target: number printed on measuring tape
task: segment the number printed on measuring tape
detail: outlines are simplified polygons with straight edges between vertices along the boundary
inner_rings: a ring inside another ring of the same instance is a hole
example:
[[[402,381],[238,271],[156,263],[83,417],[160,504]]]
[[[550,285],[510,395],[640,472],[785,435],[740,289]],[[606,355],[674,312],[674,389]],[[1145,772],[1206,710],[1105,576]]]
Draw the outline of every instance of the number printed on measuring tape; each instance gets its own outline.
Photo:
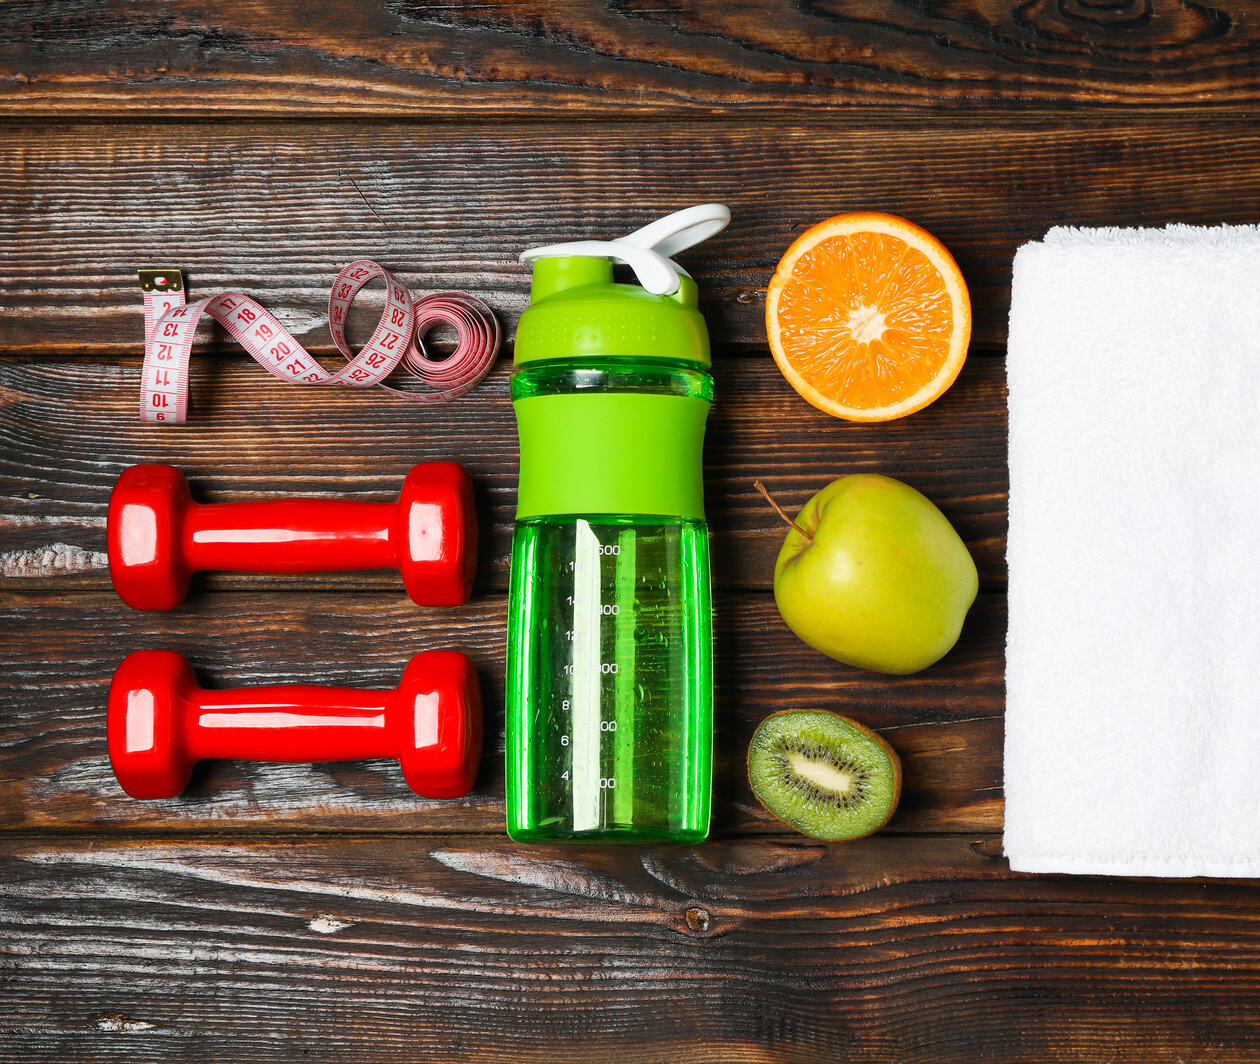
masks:
[[[187,415],[189,368],[195,331],[203,313],[216,321],[265,369],[280,380],[303,384],[381,387],[399,397],[421,403],[448,402],[472,389],[492,367],[500,345],[501,331],[496,317],[482,301],[460,292],[441,292],[417,299],[392,274],[366,258],[346,265],[333,282],[329,299],[329,329],[336,348],[349,364],[334,372],[327,371],[263,306],[244,294],[228,291],[185,304],[184,284],[176,271],[140,271],[144,289],[145,352],[141,388],[141,419],[146,422],[183,423]],[[386,303],[377,326],[357,355],[353,353],[344,334],[349,308],[362,288],[373,279],[384,278]],[[430,359],[423,343],[428,332],[440,323],[456,329],[456,350],[440,362]],[[432,390],[421,392],[398,390],[382,382],[400,365]]]

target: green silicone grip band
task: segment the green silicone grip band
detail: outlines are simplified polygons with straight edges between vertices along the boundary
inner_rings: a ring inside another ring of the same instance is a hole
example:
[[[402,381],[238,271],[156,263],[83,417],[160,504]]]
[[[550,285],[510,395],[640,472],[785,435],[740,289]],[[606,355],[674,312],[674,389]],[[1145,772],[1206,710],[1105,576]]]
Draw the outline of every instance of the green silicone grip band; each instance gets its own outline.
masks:
[[[515,400],[521,452],[517,518],[581,514],[634,514],[703,519],[702,452],[705,424],[710,406],[707,400],[689,396],[615,392],[601,393],[535,395]]]

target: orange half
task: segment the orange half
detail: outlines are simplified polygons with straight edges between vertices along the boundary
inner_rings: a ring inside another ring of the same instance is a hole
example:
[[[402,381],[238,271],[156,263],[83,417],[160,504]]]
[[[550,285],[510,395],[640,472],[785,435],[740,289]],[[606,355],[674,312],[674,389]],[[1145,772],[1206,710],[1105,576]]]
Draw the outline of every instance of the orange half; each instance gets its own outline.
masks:
[[[905,416],[930,404],[950,387],[964,364],[971,332],[970,302],[965,282],[951,254],[930,233],[902,218],[877,212],[839,215],[812,227],[793,242],[779,263],[767,290],[766,321],[771,352],[787,380],[811,404],[833,415],[853,421],[885,421]]]

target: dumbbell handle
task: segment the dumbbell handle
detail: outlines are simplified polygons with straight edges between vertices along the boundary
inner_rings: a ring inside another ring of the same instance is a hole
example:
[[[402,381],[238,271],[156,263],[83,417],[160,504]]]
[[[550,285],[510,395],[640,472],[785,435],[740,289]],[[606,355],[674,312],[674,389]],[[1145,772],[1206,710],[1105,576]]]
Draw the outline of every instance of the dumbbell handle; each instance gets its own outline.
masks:
[[[397,504],[315,499],[285,499],[270,501],[188,505],[183,514],[182,554],[188,571],[209,570],[279,573],[305,573],[347,569],[395,568],[400,564],[398,544],[394,540]]]
[[[211,691],[200,687],[177,693],[183,703],[182,731],[185,751],[193,760],[220,759],[283,762],[310,762],[396,757],[398,753],[387,727],[388,703],[398,692],[295,684]]]

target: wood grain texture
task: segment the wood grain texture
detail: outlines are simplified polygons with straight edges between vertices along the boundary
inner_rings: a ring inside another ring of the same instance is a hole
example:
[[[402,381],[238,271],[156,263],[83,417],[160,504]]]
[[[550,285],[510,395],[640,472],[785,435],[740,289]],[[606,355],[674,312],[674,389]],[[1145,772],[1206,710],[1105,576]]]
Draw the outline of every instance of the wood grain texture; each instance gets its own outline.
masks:
[[[418,610],[400,596],[206,594],[173,614],[139,614],[102,592],[67,595],[0,595],[0,631],[6,632],[6,668],[0,676],[0,828],[263,832],[300,829],[382,831],[503,832],[504,595],[492,595],[455,610]],[[455,802],[424,802],[406,789],[397,766],[384,761],[297,766],[206,763],[182,800],[137,803],[123,795],[112,776],[105,750],[104,709],[109,680],[125,654],[150,647],[185,653],[208,688],[300,682],[393,688],[410,656],[424,649],[451,648],[468,653],[479,671],[487,707],[487,746],[475,794]],[[715,834],[767,832],[777,824],[755,803],[745,781],[744,756],[753,730],[768,713],[784,707],[829,708],[857,718],[884,733],[905,759],[905,792],[892,831],[995,830],[1001,823],[1002,653],[1005,629],[1004,595],[982,595],[972,611],[958,647],[939,664],[911,677],[887,677],[845,667],[811,650],[791,635],[766,594],[720,594],[715,602],[717,652]]]
[[[109,492],[124,467],[141,462],[170,462],[186,472],[200,501],[308,493],[394,499],[407,469],[420,460],[451,459],[466,465],[477,483],[481,513],[480,587],[504,590],[516,497],[517,451],[515,423],[507,391],[510,366],[505,358],[479,389],[450,406],[412,406],[378,391],[305,388],[276,382],[250,360],[210,358],[195,362],[190,420],[184,427],[142,425],[137,416],[139,363],[135,360],[0,361],[0,586],[19,588],[109,588],[104,529]],[[793,510],[843,472],[882,472],[911,482],[941,506],[968,542],[988,588],[1005,584],[1006,424],[1003,368],[997,359],[973,358],[946,397],[913,417],[882,425],[852,425],[819,412],[797,396],[768,357],[718,358],[715,370],[718,392],[707,439],[706,483],[709,518],[714,530],[714,577],[722,587],[768,589],[786,528],[751,485],[760,476]],[[401,588],[397,573],[381,572],[328,577],[203,577],[199,586],[261,588]]]
[[[1000,857],[1006,465],[1002,353],[1013,251],[1052,225],[1260,222],[1260,12],[1245,0],[849,0],[644,4],[642,0],[320,4],[289,0],[56,0],[0,4],[0,909],[0,1063],[593,1061],[632,1064],[1182,1064],[1255,1064],[1260,1037],[1260,900],[1252,884],[1015,876]],[[719,362],[705,466],[717,582],[718,679],[715,841],[699,847],[516,847],[503,836],[503,594],[516,462],[505,361],[483,388],[451,410],[410,410],[380,396],[284,388],[206,331],[193,377],[193,423],[177,431],[142,428],[134,418],[140,330],[136,266],[181,265],[196,295],[235,286],[261,298],[315,351],[327,355],[326,286],[344,261],[374,256],[419,291],[461,287],[491,302],[511,335],[529,283],[519,249],[579,235],[613,235],[691,202],[729,201],[734,225],[683,260],[700,281]],[[474,658],[488,699],[488,742],[476,793],[452,804],[417,800],[387,761],[290,767],[209,762],[178,801],[134,803],[116,787],[104,752],[104,698],[114,666],[142,646],[184,651],[208,687],[299,681],[390,687],[415,651],[456,646]],[[208,577],[173,614],[130,612],[108,590],[102,556],[105,501],[116,474],[135,461],[172,461],[207,502],[291,492],[388,498],[415,460],[459,458],[476,476],[486,535],[477,597],[459,611],[418,611],[390,573],[303,579]],[[792,393],[765,357],[764,287],[783,248],[812,221],[855,208],[900,212],[931,229],[955,252],[974,296],[975,341],[968,369],[941,403],[891,426],[849,426],[813,411]],[[986,585],[955,652],[925,674],[893,679],[850,670],[807,649],[785,629],[766,590],[782,531],[749,485],[759,475],[793,508],[840,472],[885,471],[924,489],[965,534]],[[833,708],[874,726],[903,754],[906,794],[888,831],[833,847],[785,834],[751,798],[742,764],[750,734],[771,710]]]
[[[297,0],[203,0],[155,5],[135,0],[61,0],[55,3],[5,5],[0,16],[0,75],[7,85],[0,113],[62,115],[365,116],[469,117],[479,116],[619,118],[828,112],[877,106],[940,112],[1075,105],[1096,108],[1246,108],[1260,97],[1256,55],[1260,30],[1254,6],[1243,0],[1219,0],[1211,6],[1189,0],[1030,0],[963,0],[931,5],[883,0],[817,3],[734,3],[555,0],[435,5],[416,0],[310,5]]]
[[[619,1061],[628,1064],[819,1064],[836,1061],[913,1064],[1054,1064],[1058,1062],[1252,1062],[1260,1035],[1260,897],[1250,884],[1017,876],[1008,871],[993,842],[966,836],[879,837],[831,847],[797,839],[650,848],[557,848],[418,836],[254,842],[0,839],[0,961],[7,1060],[99,1062],[234,1060],[375,1062]]]
[[[700,281],[711,331],[718,345],[765,349],[764,288],[789,242],[812,223],[845,210],[874,209],[903,214],[932,230],[955,253],[973,294],[976,345],[990,349],[1004,340],[1011,260],[1016,247],[1054,225],[1260,222],[1260,128],[1254,123],[1008,123],[977,125],[766,126],[758,123],[585,126],[281,124],[10,126],[0,136],[0,352],[136,354],[142,340],[135,268],[155,264],[184,267],[194,295],[235,288],[255,295],[316,351],[331,351],[326,325],[328,287],[340,266],[360,256],[376,257],[419,291],[458,288],[479,294],[498,310],[510,333],[528,292],[528,272],[515,258],[526,247],[581,235],[615,235],[681,206],[716,199],[732,205],[733,226],[682,258]]]

